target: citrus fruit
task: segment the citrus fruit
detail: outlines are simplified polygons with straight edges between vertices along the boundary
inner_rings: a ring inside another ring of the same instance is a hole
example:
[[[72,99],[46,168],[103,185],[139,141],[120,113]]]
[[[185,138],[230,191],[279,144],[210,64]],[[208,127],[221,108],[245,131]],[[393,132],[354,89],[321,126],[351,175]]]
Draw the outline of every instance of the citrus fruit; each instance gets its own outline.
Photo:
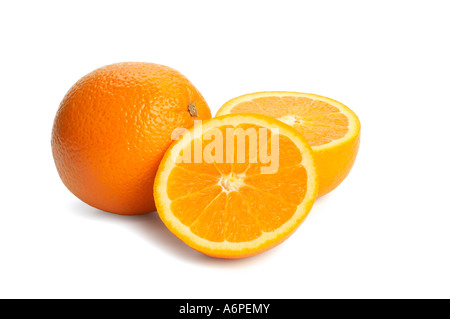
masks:
[[[319,182],[319,190],[318,197],[325,195],[337,187],[348,175],[355,161],[359,147],[360,137],[360,123],[358,117],[348,107],[337,101],[319,95],[293,92],[258,92],[240,96],[225,103],[218,112],[218,116],[227,114],[240,113],[257,113],[273,117],[293,127],[305,137],[313,149]]]
[[[193,127],[182,135],[169,149],[161,162],[155,182],[155,198],[158,212],[165,225],[179,238],[191,247],[207,255],[223,258],[240,258],[254,255],[267,250],[283,242],[302,222],[311,208],[316,197],[318,187],[312,150],[306,140],[293,128],[271,117],[254,114],[234,114],[211,119]]]
[[[156,64],[131,62],[114,64],[102,67],[81,78],[67,93],[61,103],[54,122],[52,137],[52,150],[58,172],[62,180],[69,190],[83,201],[92,206],[108,212],[120,214],[142,214],[154,211],[153,184],[159,163],[172,141],[172,131],[178,127],[192,127],[195,120],[212,118],[207,104],[197,89],[179,72],[166,66]]]

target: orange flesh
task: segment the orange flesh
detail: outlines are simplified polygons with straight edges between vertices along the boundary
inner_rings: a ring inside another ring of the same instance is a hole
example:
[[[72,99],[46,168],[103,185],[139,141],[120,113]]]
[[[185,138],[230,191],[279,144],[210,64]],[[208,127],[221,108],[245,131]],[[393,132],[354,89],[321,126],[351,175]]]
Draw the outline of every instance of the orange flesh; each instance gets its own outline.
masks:
[[[261,236],[265,232],[274,231],[290,219],[296,211],[298,206],[304,199],[307,187],[307,174],[305,168],[301,165],[302,157],[298,148],[288,137],[281,135],[272,135],[268,130],[267,139],[261,138],[265,143],[261,145],[270,156],[272,138],[279,141],[279,169],[268,174],[261,174],[261,167],[270,166],[260,156],[260,147],[255,154],[249,151],[249,136],[245,138],[246,144],[243,164],[238,162],[238,154],[224,154],[222,164],[217,157],[211,164],[203,157],[200,163],[192,163],[180,162],[170,173],[167,183],[167,193],[171,203],[171,209],[174,215],[196,235],[212,242],[244,242],[253,240]],[[211,143],[216,138],[211,130],[204,133],[202,144],[199,139],[194,140],[178,155],[183,157],[190,149],[190,157],[191,162],[195,160],[194,149],[200,145],[203,152],[210,147]],[[235,130],[232,138],[227,139],[225,132],[232,127],[222,127],[218,128],[223,134],[223,151],[228,142],[231,149],[238,150],[238,137],[243,131]],[[237,126],[237,128],[247,129],[251,128],[258,129],[256,125]],[[231,163],[226,162],[227,155]]]
[[[349,122],[347,117],[336,107],[326,102],[305,97],[285,96],[273,96],[257,98],[237,104],[229,113],[258,113],[276,118],[296,128],[306,139],[311,146],[318,146],[326,144],[343,137],[347,134]]]

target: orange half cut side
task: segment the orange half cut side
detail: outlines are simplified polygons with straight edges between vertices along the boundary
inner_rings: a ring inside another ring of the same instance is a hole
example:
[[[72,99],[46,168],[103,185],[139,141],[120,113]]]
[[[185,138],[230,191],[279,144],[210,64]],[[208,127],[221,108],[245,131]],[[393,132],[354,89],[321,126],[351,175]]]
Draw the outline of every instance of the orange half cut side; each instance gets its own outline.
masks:
[[[306,140],[293,128],[268,116],[252,114],[237,114],[224,116],[205,121],[186,132],[171,147],[167,152],[159,167],[154,188],[158,213],[168,229],[189,246],[207,255],[223,258],[240,258],[255,255],[278,245],[294,232],[308,214],[317,195],[318,185],[312,150]]]
[[[318,197],[325,195],[333,190],[346,178],[354,164],[359,148],[361,123],[355,113],[343,104],[335,100],[322,96],[308,93],[273,91],[246,94],[232,99],[222,106],[216,116],[244,113],[254,113],[273,117],[291,126],[304,136],[313,149],[319,180],[319,190]]]

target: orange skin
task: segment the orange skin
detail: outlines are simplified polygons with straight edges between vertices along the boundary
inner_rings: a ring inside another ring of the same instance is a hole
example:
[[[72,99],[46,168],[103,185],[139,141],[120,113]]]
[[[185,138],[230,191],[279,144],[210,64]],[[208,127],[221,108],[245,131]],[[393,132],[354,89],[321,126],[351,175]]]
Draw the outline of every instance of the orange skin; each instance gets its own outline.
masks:
[[[191,128],[196,120],[203,120],[211,118],[211,112],[205,100],[199,92],[182,74],[171,68],[157,64],[130,62],[105,66],[88,74],[78,81],[68,92],[61,103],[54,122],[52,137],[52,150],[58,172],[64,184],[73,194],[86,203],[98,209],[117,214],[132,215],[149,213],[156,209],[153,194],[153,183],[160,162],[172,141],[172,133],[176,128]]]

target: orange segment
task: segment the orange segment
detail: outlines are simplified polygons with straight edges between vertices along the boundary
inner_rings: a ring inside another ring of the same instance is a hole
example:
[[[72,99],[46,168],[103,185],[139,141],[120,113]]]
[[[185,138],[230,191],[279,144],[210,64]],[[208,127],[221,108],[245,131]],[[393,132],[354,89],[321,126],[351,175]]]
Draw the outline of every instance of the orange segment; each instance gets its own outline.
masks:
[[[238,105],[236,105],[235,112],[233,113],[254,113],[255,109],[257,109],[260,107],[253,101],[246,101],[244,102],[243,102]]]
[[[225,103],[218,112],[218,116],[229,114],[254,113],[273,117],[293,127],[306,138],[313,150],[319,178],[319,196],[323,196],[337,187],[348,175],[356,158],[359,146],[360,134],[360,123],[358,118],[348,107],[337,101],[318,95],[294,92],[257,92],[235,98]]]
[[[258,217],[264,219],[260,213],[250,210],[243,198],[239,192],[230,192],[227,197],[226,216],[225,216],[228,221],[226,233],[227,233],[226,240],[230,242],[247,242],[256,239],[261,236],[262,232],[261,226],[258,222]]]
[[[284,201],[297,205],[301,203],[307,191],[307,174],[305,168],[300,166],[292,166],[294,167],[280,168],[277,173],[264,175],[258,174],[246,177],[244,181],[246,185],[251,186],[259,190],[275,196]]]
[[[203,155],[205,156],[205,160],[208,160],[214,162],[213,167],[222,174],[227,174],[231,173],[232,169],[232,164],[227,159],[227,153],[223,150],[230,146],[227,145],[231,143],[224,138],[227,136],[227,131],[234,130],[234,127],[229,125],[225,125],[223,126],[214,128],[208,131],[203,134]],[[200,169],[206,169],[205,164]]]
[[[238,152],[234,152],[233,167],[232,169],[235,174],[240,174],[245,173],[248,175],[252,168],[260,172],[262,167],[267,166],[267,157],[270,157],[271,153],[271,146],[272,132],[265,128],[255,125],[241,124],[236,127],[233,141],[234,145],[233,148],[243,150],[239,155]],[[254,147],[249,147],[252,143],[257,145]],[[256,143],[258,141],[261,143]]]
[[[312,104],[314,100],[308,97],[295,96],[291,96],[287,95],[288,96],[282,96],[280,97],[286,107],[286,108],[290,110],[288,114],[296,113],[304,115],[306,115],[302,113],[309,108]]]
[[[242,197],[247,204],[251,212],[256,216],[258,216],[257,222],[261,231],[266,232],[271,232],[278,228],[291,218],[295,214],[297,207],[295,204],[283,202],[279,197],[271,196],[270,193],[264,192],[255,188],[243,186],[240,191]],[[271,213],[276,210],[278,210],[277,214]]]
[[[156,201],[161,219],[173,233],[191,247],[208,255],[224,258],[239,258],[257,254],[273,247],[285,240],[301,223],[311,208],[317,194],[317,183],[312,151],[305,139],[293,128],[267,116],[248,114],[246,115],[230,115],[213,119],[196,126],[171,146],[160,165],[155,184]],[[193,142],[198,136],[202,137],[202,160],[195,163],[184,163],[180,161],[184,150],[193,146]],[[211,152],[212,135],[222,142],[215,145],[215,150]],[[231,157],[226,151],[233,151]],[[263,134],[259,134],[263,130],[267,131]]]
[[[182,160],[177,164],[178,167],[195,172],[200,173],[207,174],[215,176],[220,177],[221,173],[216,166],[212,165],[197,165],[196,161],[201,162],[205,162],[204,158],[200,156],[194,156],[197,152],[197,147],[199,151],[200,155],[204,149],[204,145],[201,139],[194,140],[180,152],[179,156]]]
[[[347,133],[348,129],[346,127],[334,126],[329,126],[315,122],[311,122],[307,123],[303,123],[302,125],[297,124],[291,125],[295,128],[307,139],[311,140],[310,145],[313,146],[319,146],[327,144],[332,142],[343,137]]]
[[[225,217],[225,212],[227,196],[223,191],[218,197],[211,201],[204,211],[199,215],[189,229],[193,234],[205,240],[213,242],[223,242],[227,236],[226,232],[227,228],[227,223]]]
[[[289,139],[287,137],[278,135],[279,147],[279,148],[283,150],[284,157],[280,157],[280,167],[282,168],[289,167],[293,165],[297,165],[301,163],[302,159],[302,155],[301,153],[294,143]]]
[[[260,110],[260,114],[269,115],[270,115],[277,118],[290,113],[288,108],[279,97],[268,97],[266,98],[256,98],[252,101],[258,106]]]
[[[205,188],[197,192],[192,193],[180,198],[178,198],[172,201],[171,206],[172,211],[175,212],[175,216],[180,220],[180,222],[187,226],[191,226],[191,225],[199,216],[210,204],[214,200],[222,193],[222,187],[216,185],[209,187]]]
[[[210,187],[217,185],[219,178],[215,176],[201,173],[194,171],[187,170],[176,166],[171,172],[169,176],[167,181],[168,187],[169,192],[168,193],[169,199],[173,200],[201,190]]]

